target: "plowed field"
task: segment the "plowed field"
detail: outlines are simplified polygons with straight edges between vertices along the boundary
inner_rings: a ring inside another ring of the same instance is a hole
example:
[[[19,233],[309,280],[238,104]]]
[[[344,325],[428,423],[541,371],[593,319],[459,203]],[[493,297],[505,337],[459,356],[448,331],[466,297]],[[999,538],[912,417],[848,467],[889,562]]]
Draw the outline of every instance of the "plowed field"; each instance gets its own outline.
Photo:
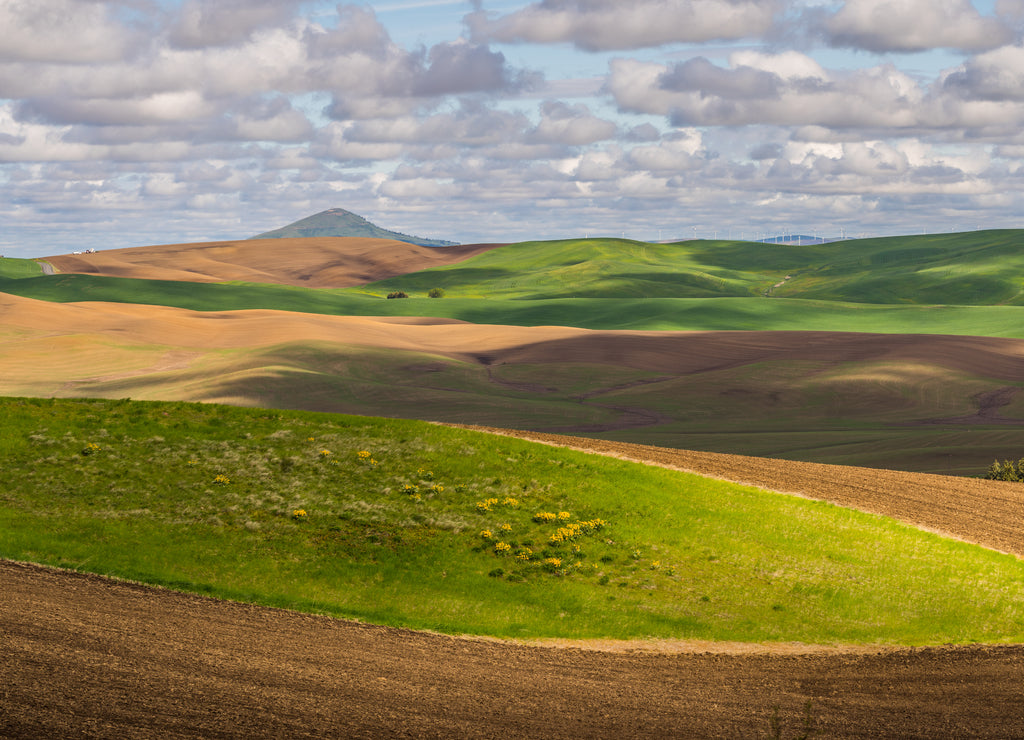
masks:
[[[4,562],[0,564],[0,736],[138,738],[210,737],[499,737],[505,738],[664,737],[850,737],[1024,737],[1024,646],[947,646],[915,649],[651,643],[531,645],[403,631],[203,598],[92,576]],[[549,441],[706,473],[885,513],[999,549],[1022,553],[1022,494],[1011,484],[694,453],[589,440],[545,437]]]

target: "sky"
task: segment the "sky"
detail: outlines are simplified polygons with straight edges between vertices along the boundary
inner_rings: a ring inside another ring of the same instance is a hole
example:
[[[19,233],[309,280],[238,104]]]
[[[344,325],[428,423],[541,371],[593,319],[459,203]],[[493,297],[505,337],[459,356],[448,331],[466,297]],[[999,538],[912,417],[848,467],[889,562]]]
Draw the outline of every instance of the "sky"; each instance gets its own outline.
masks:
[[[347,208],[388,230],[466,243],[613,235],[649,241],[691,238],[760,238],[789,232],[828,237],[897,235],[1021,227],[1024,201],[1024,0],[459,0],[391,0],[350,4],[293,0],[0,0],[0,255],[37,257],[82,250],[245,238],[330,208]]]

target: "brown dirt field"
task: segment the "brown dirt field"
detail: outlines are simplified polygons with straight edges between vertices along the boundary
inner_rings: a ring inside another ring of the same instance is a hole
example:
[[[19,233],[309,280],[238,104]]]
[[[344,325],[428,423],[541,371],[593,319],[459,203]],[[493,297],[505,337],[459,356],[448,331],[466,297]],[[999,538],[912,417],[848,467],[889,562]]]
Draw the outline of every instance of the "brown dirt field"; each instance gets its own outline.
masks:
[[[455,263],[498,246],[494,244],[480,244],[433,248],[384,239],[334,237],[246,240],[149,246],[101,251],[90,254],[55,255],[44,259],[59,272],[91,274],[118,277],[195,282],[219,282],[236,281],[281,284],[314,288],[334,288],[351,287],[432,267]]]
[[[851,738],[1024,737],[1024,646],[946,646],[912,649],[659,642],[528,644],[405,631],[204,598],[95,576],[0,561],[0,676],[0,737],[170,738],[175,737],[387,737],[532,738],[771,737],[776,715],[781,737],[797,737],[809,715],[814,736]],[[817,466],[517,433],[523,436],[755,483],[906,517],[910,521],[944,525],[967,539],[1021,552],[1021,496],[1011,485],[931,476]]]
[[[0,619],[4,648],[0,656],[0,736],[11,738],[79,737],[84,738],[554,738],[771,737],[771,716],[777,711],[783,738],[801,733],[808,701],[815,737],[904,738],[969,737],[1024,737],[1024,647],[984,646],[848,651],[793,648],[785,651],[693,652],[612,651],[566,647],[543,647],[405,631],[191,596],[95,577],[2,561]]]

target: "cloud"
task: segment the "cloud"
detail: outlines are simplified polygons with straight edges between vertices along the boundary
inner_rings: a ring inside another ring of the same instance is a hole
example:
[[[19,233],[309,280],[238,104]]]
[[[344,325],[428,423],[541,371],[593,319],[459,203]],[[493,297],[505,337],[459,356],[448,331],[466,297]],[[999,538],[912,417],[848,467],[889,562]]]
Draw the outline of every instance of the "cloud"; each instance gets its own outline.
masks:
[[[83,63],[123,59],[141,40],[141,35],[113,19],[110,6],[101,2],[84,2],[73,0],[4,0],[0,5],[0,61]]]
[[[169,42],[176,48],[195,49],[213,46],[233,45],[246,41],[257,31],[282,26],[292,19],[301,0],[218,0],[214,2],[195,0],[185,0],[176,13],[168,34]]]
[[[296,0],[0,0],[0,245],[7,254],[14,242],[81,245],[88,231],[96,247],[225,238],[256,233],[330,206],[343,206],[400,231],[469,241],[608,233],[654,238],[671,229],[732,222],[805,224],[826,214],[849,223],[931,222],[969,212],[984,222],[1011,226],[1024,206],[1024,47],[1006,39],[1024,23],[1024,0],[996,0],[994,11],[977,12],[963,0],[887,0],[885,22],[870,21],[882,6],[867,0],[637,0],[527,0],[504,12],[445,13],[451,26],[410,27],[407,11],[376,14],[370,5],[342,5],[324,13]],[[905,58],[877,56],[899,50],[922,50],[911,70]],[[507,47],[497,43],[561,44],[561,48]]]
[[[878,53],[897,52],[915,52],[937,48],[948,48],[975,51],[990,49],[1011,42],[1013,32],[997,18],[982,16],[968,0],[847,0],[838,11],[824,20],[821,29],[830,45],[862,49]]]
[[[778,97],[781,80],[777,74],[742,64],[733,70],[726,70],[714,65],[704,57],[695,57],[685,62],[677,64],[660,75],[660,87],[667,91],[688,93],[712,90],[723,97],[753,99]]]
[[[137,98],[80,98],[53,96],[28,100],[16,109],[19,119],[58,124],[71,124],[104,125],[108,124],[139,125],[158,123],[191,121],[211,116],[217,110],[212,104],[204,99],[200,91],[189,90],[154,93]]]
[[[529,141],[537,143],[559,144],[576,147],[592,144],[612,138],[617,133],[617,127],[613,122],[593,116],[585,105],[579,104],[571,105],[558,101],[546,101],[541,106],[541,121],[528,135]]]
[[[521,140],[530,124],[528,117],[521,113],[496,110],[467,103],[456,112],[442,113],[421,117],[410,115],[388,119],[357,121],[345,127],[345,136],[349,141],[363,143],[378,143],[393,142],[415,147],[450,142],[469,149],[497,145],[510,140]]]
[[[915,136],[929,132],[948,139],[973,140],[1017,139],[1015,131],[1024,125],[1024,52],[1018,47],[1007,47],[978,57],[926,84],[889,64],[850,71],[829,71],[796,51],[776,55],[745,51],[731,54],[728,67],[719,67],[701,58],[669,66],[622,59],[611,62],[608,90],[623,111],[666,116],[673,126],[743,126],[770,125],[794,127],[794,137],[809,139],[868,139],[883,136]]]
[[[945,75],[941,83],[944,89],[954,95],[965,100],[982,101],[1024,101],[1024,48],[1017,46],[1008,46],[975,57]]]
[[[444,43],[433,46],[428,53],[427,63],[417,69],[410,86],[410,94],[417,96],[437,96],[483,92],[515,93],[535,86],[541,79],[537,74],[524,71],[513,72],[508,66],[502,53],[492,51],[485,46],[472,44],[460,40],[454,43]]]
[[[480,9],[468,15],[465,20],[474,38],[505,42],[555,43],[567,42],[587,51],[628,50],[682,42],[688,43],[755,37],[769,32],[783,6],[782,0],[640,0],[624,3],[614,0],[542,0],[506,15],[492,15]]]
[[[630,150],[627,159],[631,166],[630,170],[640,169],[655,173],[679,173],[702,168],[707,160],[701,134],[695,130],[678,132],[655,145],[637,146]]]

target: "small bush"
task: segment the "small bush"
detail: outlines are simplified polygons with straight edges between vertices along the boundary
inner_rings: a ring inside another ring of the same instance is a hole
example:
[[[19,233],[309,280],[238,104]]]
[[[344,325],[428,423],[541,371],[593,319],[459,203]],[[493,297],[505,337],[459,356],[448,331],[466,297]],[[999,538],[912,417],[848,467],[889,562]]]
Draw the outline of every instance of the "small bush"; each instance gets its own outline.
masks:
[[[444,289],[434,287],[428,293],[429,298],[442,298],[446,295]]]
[[[403,291],[396,291],[388,294],[386,299],[391,299],[408,298],[408,294]]]
[[[1015,462],[1011,460],[1006,460],[1001,463],[997,460],[993,462],[984,476],[985,479],[1019,482],[1024,481],[1024,458]]]

